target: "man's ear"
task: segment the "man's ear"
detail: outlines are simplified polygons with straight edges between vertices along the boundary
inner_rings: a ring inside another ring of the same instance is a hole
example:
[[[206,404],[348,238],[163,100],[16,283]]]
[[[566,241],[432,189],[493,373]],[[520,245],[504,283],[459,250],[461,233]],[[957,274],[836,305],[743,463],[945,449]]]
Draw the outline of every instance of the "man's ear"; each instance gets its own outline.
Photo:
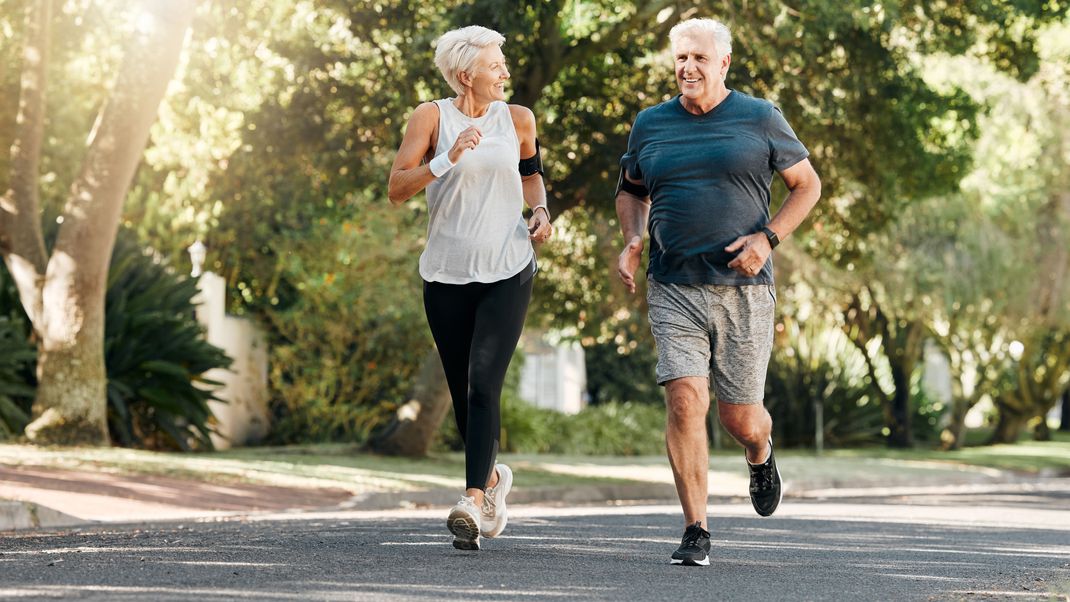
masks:
[[[727,74],[731,61],[731,54],[726,54],[722,59],[721,63],[720,74],[723,79]]]

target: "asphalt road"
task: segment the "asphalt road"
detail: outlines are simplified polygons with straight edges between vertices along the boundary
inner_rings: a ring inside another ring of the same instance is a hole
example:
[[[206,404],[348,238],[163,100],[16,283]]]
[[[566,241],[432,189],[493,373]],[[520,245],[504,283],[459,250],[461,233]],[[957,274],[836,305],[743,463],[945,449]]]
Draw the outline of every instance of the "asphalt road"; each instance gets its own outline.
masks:
[[[677,508],[670,506],[575,508],[513,507],[509,529],[478,553],[453,550],[444,526],[445,509],[385,513],[355,512],[260,516],[220,522],[114,526],[0,535],[0,599],[166,600],[374,600],[428,599],[529,600],[591,599],[610,600],[1066,600],[1070,590],[1070,483],[1043,487],[955,488],[923,494],[787,501],[775,517],[761,520],[742,500],[712,500],[714,547],[710,567],[673,567],[668,561],[684,527]]]

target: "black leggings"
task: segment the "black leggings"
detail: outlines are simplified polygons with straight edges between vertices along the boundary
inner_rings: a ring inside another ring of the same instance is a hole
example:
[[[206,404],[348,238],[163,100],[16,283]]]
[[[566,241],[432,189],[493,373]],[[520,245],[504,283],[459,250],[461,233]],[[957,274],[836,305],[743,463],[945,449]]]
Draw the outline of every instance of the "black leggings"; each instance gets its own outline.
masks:
[[[457,424],[466,451],[466,488],[486,489],[499,447],[500,429],[500,398],[507,369],[520,337],[532,291],[534,267],[533,263],[513,277],[492,283],[473,283],[455,285],[424,281],[424,303],[427,319],[441,359],[452,398]]]

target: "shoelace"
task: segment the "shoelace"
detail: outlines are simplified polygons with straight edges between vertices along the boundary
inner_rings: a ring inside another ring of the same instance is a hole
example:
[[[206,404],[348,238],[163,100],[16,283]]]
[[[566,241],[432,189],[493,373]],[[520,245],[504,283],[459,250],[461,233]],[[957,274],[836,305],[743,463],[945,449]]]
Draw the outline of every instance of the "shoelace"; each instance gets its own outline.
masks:
[[[763,491],[773,488],[774,475],[772,465],[768,462],[758,466],[752,466],[751,476],[752,474],[752,488],[758,491]]]
[[[703,529],[702,529],[697,522],[696,524],[689,526],[685,531],[682,542],[683,546],[698,546],[698,540],[704,536],[709,538],[709,533]]]

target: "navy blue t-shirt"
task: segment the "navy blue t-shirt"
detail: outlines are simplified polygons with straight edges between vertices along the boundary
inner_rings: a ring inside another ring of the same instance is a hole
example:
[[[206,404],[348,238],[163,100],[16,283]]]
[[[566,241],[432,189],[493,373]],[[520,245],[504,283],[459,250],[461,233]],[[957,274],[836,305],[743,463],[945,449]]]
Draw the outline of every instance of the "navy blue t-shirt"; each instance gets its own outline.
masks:
[[[702,115],[691,114],[681,105],[679,96],[640,112],[632,126],[627,151],[620,160],[630,177],[642,181],[651,194],[649,229],[651,244],[648,276],[664,284],[773,284],[772,255],[755,277],[746,277],[726,267],[735,255],[723,250],[739,236],[758,232],[770,220],[770,185],[774,171],[784,171],[810,155],[774,104],[730,89],[729,95],[712,110]]]

